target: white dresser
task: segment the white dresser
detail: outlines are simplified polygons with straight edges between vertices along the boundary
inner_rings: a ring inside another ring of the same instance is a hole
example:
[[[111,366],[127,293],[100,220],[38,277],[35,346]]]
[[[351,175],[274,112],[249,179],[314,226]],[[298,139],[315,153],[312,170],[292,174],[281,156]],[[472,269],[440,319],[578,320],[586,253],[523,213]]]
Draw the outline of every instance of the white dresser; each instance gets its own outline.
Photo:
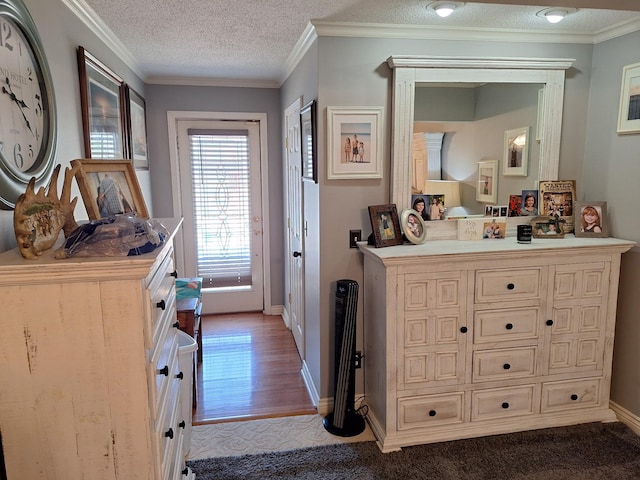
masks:
[[[159,219],[171,233],[163,247],[143,256],[52,259],[53,249],[37,260],[24,260],[16,249],[0,254],[0,296],[2,332],[0,339],[0,423],[8,479],[168,480],[196,478],[185,465],[183,431],[190,418],[181,418],[180,382],[189,381],[191,372],[179,372],[173,248],[173,238],[182,221],[178,219]]]
[[[609,399],[619,271],[621,255],[636,243],[612,238],[576,238],[568,236],[564,239],[533,239],[532,244],[518,244],[515,239],[471,241],[443,240],[377,249],[360,243],[364,258],[364,349],[365,402],[369,407],[368,419],[382,452],[394,451],[404,446],[547,427],[617,419],[609,406]]]

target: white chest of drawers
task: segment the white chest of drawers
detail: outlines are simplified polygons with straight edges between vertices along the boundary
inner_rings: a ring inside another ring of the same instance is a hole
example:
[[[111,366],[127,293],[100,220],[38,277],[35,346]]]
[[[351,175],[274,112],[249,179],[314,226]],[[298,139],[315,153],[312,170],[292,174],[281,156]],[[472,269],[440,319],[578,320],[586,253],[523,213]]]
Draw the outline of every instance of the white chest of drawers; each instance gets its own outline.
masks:
[[[554,426],[616,419],[609,407],[609,397],[620,258],[635,243],[611,238],[588,239],[569,237],[561,240],[539,239],[528,245],[517,244],[514,239],[474,241],[433,241],[420,245],[407,245],[377,249],[360,244],[365,260],[364,295],[364,348],[365,403],[370,407],[368,418],[382,451],[389,452],[410,445]]]
[[[161,220],[171,234],[163,246],[146,255],[130,257],[97,257],[54,260],[49,252],[36,261],[24,260],[16,250],[0,254],[0,303],[2,307],[2,334],[0,338],[0,421],[8,479],[82,479],[111,480],[136,479],[171,480],[193,478],[192,472],[185,468],[182,448],[184,419],[180,418],[179,390],[181,379],[190,372],[179,372],[174,278],[173,237],[181,222],[176,219]]]

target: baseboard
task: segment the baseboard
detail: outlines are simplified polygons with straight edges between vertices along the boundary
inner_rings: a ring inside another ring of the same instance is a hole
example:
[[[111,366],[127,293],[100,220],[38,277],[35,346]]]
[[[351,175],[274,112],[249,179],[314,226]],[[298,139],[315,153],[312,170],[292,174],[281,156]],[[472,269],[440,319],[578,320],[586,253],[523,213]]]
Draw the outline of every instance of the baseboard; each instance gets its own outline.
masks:
[[[614,411],[619,420],[626,425],[638,435],[640,435],[640,417],[639,417],[623,407],[616,403],[610,400],[609,404],[610,408]]]
[[[291,330],[291,326],[289,313],[288,310],[283,307],[282,306],[282,310],[281,315],[283,319],[285,326],[290,330]]]
[[[316,388],[306,362],[303,359],[301,372],[305,385],[310,396],[313,404],[317,408],[319,408],[319,394]]]
[[[282,315],[284,311],[284,306],[282,305],[266,305],[263,310],[263,314],[268,315]]]

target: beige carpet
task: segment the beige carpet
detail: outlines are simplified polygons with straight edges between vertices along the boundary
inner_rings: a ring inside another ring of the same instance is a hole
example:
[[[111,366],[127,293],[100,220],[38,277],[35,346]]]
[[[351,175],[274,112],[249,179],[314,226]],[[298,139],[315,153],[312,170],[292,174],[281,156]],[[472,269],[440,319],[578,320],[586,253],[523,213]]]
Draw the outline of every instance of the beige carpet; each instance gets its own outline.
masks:
[[[191,435],[191,447],[187,459],[191,460],[267,453],[327,445],[376,440],[368,425],[362,434],[352,437],[341,437],[332,435],[325,430],[322,424],[323,417],[319,415],[304,415],[299,416],[271,418],[248,421],[220,423],[194,426]]]

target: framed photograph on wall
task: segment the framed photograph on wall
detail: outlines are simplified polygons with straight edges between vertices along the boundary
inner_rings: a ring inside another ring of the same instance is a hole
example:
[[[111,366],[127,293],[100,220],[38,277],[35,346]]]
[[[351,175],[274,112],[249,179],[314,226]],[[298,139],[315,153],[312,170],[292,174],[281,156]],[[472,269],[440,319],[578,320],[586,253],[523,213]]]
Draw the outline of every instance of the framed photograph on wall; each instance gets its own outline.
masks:
[[[635,133],[640,133],[640,63],[624,66],[623,71],[617,132],[622,134]]]
[[[83,48],[78,47],[78,59],[85,154],[85,158],[106,159],[122,159],[127,157],[127,148],[124,132],[126,131],[124,95],[124,81],[105,65]]]
[[[149,216],[133,165],[130,160],[98,160],[83,159],[71,161],[72,167],[79,165],[76,178],[89,219],[94,220],[117,214],[134,213],[141,218],[148,218]]]
[[[485,203],[497,203],[497,198],[498,164],[498,160],[487,160],[478,162],[478,177],[476,195],[476,200]]]
[[[372,230],[373,243],[376,248],[397,245],[401,245],[403,241],[396,205],[394,204],[376,205],[368,207]]]
[[[576,202],[574,209],[575,213],[574,228],[576,237],[609,237],[608,228],[607,202],[598,202]]]
[[[316,101],[311,101],[304,106],[301,110],[301,145],[302,167],[302,176],[303,180],[313,181],[314,183],[318,183],[317,160],[317,141],[316,126],[317,122],[316,117]]]
[[[328,179],[351,179],[382,178],[383,174],[382,150],[384,137],[383,130],[383,119],[384,107],[327,107],[327,133]]]
[[[528,166],[529,132],[529,126],[516,129],[508,130],[504,134],[504,147],[503,170],[503,175],[508,176],[527,176]]]
[[[126,109],[126,119],[129,155],[126,157],[133,160],[134,167],[140,169],[149,169],[146,118],[146,103],[143,97],[126,84],[125,89]]]
[[[426,238],[426,227],[420,215],[416,210],[410,209],[404,209],[401,214],[400,223],[402,231],[409,242],[416,244],[421,244],[425,242]]]

